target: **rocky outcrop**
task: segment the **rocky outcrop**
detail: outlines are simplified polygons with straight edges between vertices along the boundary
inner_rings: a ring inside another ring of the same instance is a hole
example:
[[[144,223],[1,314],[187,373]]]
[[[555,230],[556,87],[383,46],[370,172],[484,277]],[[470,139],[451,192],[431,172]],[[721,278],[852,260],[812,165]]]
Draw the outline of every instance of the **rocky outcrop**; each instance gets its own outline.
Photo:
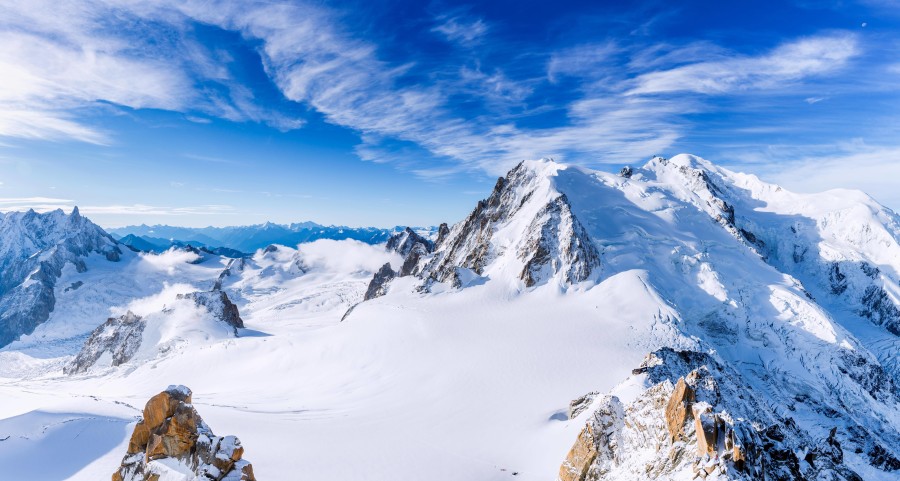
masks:
[[[665,416],[667,428],[672,442],[680,440],[684,441],[688,438],[683,427],[692,415],[692,406],[695,400],[693,389],[684,381],[684,378],[679,378],[672,394],[667,402]]]
[[[557,272],[561,272],[566,283],[572,284],[588,279],[600,266],[600,255],[584,228],[573,214],[565,194],[557,197],[543,208],[532,221],[528,231],[538,233],[520,247],[518,254],[525,264],[520,276],[527,288],[548,279]]]
[[[863,479],[843,462],[843,453],[837,430],[833,429],[827,439],[821,440],[800,428],[794,421],[769,407],[735,372],[704,353],[663,349],[650,354],[639,369],[651,386],[633,401],[624,405],[614,396],[601,396],[591,405],[592,413],[560,470],[559,481],[608,481],[624,479],[666,480],[670,479],[769,480],[800,481],[810,479],[857,481]]]
[[[447,237],[449,235],[450,231],[447,223],[441,223],[438,228],[437,235],[436,239],[434,243],[434,248],[438,248]]]
[[[620,444],[619,433],[622,429],[625,415],[621,401],[616,396],[603,396],[598,399],[598,404],[560,468],[558,480],[563,481],[582,481],[605,471],[614,460],[616,450]]]
[[[92,332],[79,353],[63,370],[65,374],[75,374],[84,372],[96,363],[103,354],[107,353],[112,357],[111,366],[117,366],[130,361],[141,345],[143,333],[147,323],[141,317],[129,311],[121,316],[109,319]]]
[[[137,423],[128,444],[127,452],[120,466],[112,476],[112,481],[155,481],[163,479],[234,481],[255,481],[252,465],[243,458],[244,448],[236,436],[216,436],[192,406],[192,392],[186,386],[169,386],[166,390],[152,397],[145,406],[142,420]]]
[[[386,248],[396,252],[405,258],[416,246],[421,246],[421,248],[430,253],[434,247],[434,243],[414,231],[407,226],[404,230],[390,237],[386,244]]]
[[[220,290],[214,290],[212,291],[201,291],[177,295],[178,300],[184,299],[192,301],[199,307],[206,309],[214,318],[227,324],[233,328],[236,335],[237,329],[244,327],[243,321],[239,314],[237,306],[231,302],[226,293]]]
[[[598,392],[590,392],[571,401],[567,413],[568,419],[573,419],[590,407],[599,394]]]
[[[480,202],[464,221],[454,226],[441,240],[439,247],[427,262],[421,262],[419,275],[428,282],[449,282],[455,278],[460,267],[469,270],[478,276],[483,275],[486,267],[499,258],[503,258],[505,262],[520,262],[522,266],[519,278],[529,287],[545,282],[556,275],[563,284],[573,284],[587,279],[600,269],[600,256],[592,241],[574,214],[567,197],[556,190],[552,180],[554,169],[563,168],[549,160],[528,163],[523,162],[511,170],[506,177],[499,178],[490,196]],[[517,232],[507,232],[506,239],[515,239],[511,250],[495,239],[497,232],[513,224]]]
[[[216,279],[212,291],[221,290],[224,282],[236,271],[238,272],[243,271],[246,263],[245,258],[234,258],[229,260],[227,265]]]
[[[421,260],[425,258],[430,252],[424,244],[416,243],[406,256],[399,272],[399,276],[403,277],[416,274],[418,266]]]
[[[37,326],[48,320],[55,306],[56,299],[54,291],[57,280],[66,264],[72,264],[79,273],[88,269],[84,259],[91,253],[100,254],[110,261],[118,261],[123,253],[115,241],[100,228],[80,215],[77,207],[68,216],[61,210],[40,214],[33,211],[0,213],[0,347],[10,343],[22,335],[32,333]]]
[[[364,296],[364,301],[370,300],[382,296],[386,293],[388,283],[397,276],[391,267],[390,263],[385,263],[374,275],[368,286],[367,290]]]

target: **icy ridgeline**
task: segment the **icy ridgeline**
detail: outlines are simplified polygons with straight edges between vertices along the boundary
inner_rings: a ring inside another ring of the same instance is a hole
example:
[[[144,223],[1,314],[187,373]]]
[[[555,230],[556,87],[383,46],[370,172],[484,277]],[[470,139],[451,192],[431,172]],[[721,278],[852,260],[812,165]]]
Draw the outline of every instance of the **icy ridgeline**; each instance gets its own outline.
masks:
[[[365,301],[384,295],[392,278],[414,275],[425,280],[420,289],[428,292],[434,285],[444,283],[454,288],[477,284],[491,277],[519,279],[527,288],[556,279],[562,286],[600,277],[600,255],[583,226],[573,213],[567,195],[555,189],[548,179],[563,167],[551,162],[521,163],[497,182],[490,196],[478,204],[465,220],[450,228],[442,223],[434,240],[427,239],[408,229],[391,237],[386,244],[387,249],[396,252],[404,258],[401,268],[395,273],[388,264],[378,271],[370,284]]]
[[[87,269],[85,259],[91,253],[100,254],[110,261],[118,261],[122,252],[113,239],[100,228],[79,214],[77,207],[67,216],[61,209],[39,215],[35,211],[0,213],[0,348],[24,334],[31,334],[36,327],[48,319],[56,304],[54,289],[65,265],[71,263],[80,273]]]
[[[215,436],[209,426],[205,423],[191,403],[192,393],[186,386],[169,386],[166,390],[150,399],[143,410],[142,420],[136,424],[128,444],[127,452],[120,466],[112,476],[113,481],[152,481],[168,479],[186,479],[232,481],[255,481],[252,465],[242,458],[244,450],[239,439],[234,436]]]
[[[900,224],[896,215],[860,192],[838,191],[806,195],[794,194],[749,175],[732,173],[693,156],[681,155],[672,159],[654,158],[641,169],[627,168],[615,175],[564,166],[551,161],[525,161],[510,172],[464,221],[441,231],[434,244],[402,250],[412,236],[390,243],[405,259],[400,273],[387,265],[373,278],[366,298],[388,303],[397,278],[413,276],[416,291],[436,293],[466,289],[494,280],[509,284],[513,292],[544,285],[563,291],[589,291],[595,283],[628,271],[644,272],[650,288],[678,314],[660,319],[681,333],[670,345],[696,344],[694,351],[654,353],[627,383],[638,383],[645,391],[628,399],[589,395],[590,406],[576,421],[589,420],[559,474],[564,481],[631,479],[826,479],[876,479],[900,473],[900,355],[898,299],[900,295]],[[681,403],[681,413],[674,417],[671,406]]]

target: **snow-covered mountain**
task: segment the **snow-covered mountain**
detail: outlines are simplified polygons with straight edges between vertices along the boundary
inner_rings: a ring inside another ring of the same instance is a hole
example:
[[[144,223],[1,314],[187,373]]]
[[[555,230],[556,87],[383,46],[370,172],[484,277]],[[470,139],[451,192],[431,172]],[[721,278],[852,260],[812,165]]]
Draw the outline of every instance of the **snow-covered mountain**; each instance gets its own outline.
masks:
[[[0,472],[37,479],[98,479],[119,468],[138,406],[171,383],[189,385],[206,418],[253,447],[253,472],[262,479],[333,479],[534,480],[707,479],[860,480],[900,479],[900,230],[897,215],[863,194],[849,190],[800,195],[686,154],[609,174],[543,160],[524,162],[509,172],[464,220],[426,235],[403,229],[375,246],[355,241],[321,240],[294,248],[272,245],[243,260],[173,249],[159,255],[123,251],[115,264],[96,254],[85,257],[86,272],[65,268],[55,285],[56,309],[38,329],[0,351],[0,436]],[[245,326],[235,328],[201,302],[183,306],[190,295],[227,296]],[[52,451],[59,462],[35,475],[31,461]],[[64,451],[76,434],[98,446],[96,450]]]
[[[123,253],[114,240],[100,228],[81,215],[76,207],[70,215],[66,215],[61,209],[41,215],[32,210],[21,212],[0,213],[0,291],[0,347],[25,334],[31,334],[37,326],[48,319],[56,304],[55,286],[67,265],[79,272],[87,270],[86,257],[92,254],[102,255],[107,261],[117,262]],[[80,287],[73,284],[68,289],[76,289]]]
[[[142,225],[109,229],[110,234],[125,239],[127,244],[134,245],[143,251],[164,250],[170,246],[165,243],[172,242],[182,245],[191,244],[195,246],[222,247],[250,253],[273,244],[292,246],[321,239],[343,240],[350,239],[372,244],[384,243],[391,235],[402,228],[388,229],[369,227],[326,226],[311,222],[306,222],[287,224],[268,223],[246,226],[194,228],[159,225],[150,226]],[[429,232],[429,228],[418,228],[415,230]]]

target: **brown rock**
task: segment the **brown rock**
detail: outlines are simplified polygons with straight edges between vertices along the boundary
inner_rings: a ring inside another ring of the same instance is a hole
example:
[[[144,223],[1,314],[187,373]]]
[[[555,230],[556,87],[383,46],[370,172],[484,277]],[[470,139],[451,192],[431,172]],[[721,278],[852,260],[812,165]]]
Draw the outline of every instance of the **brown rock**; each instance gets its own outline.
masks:
[[[593,430],[589,422],[580,433],[575,443],[569,452],[566,459],[560,468],[558,481],[584,481],[590,467],[597,455],[597,450],[595,444]]]
[[[157,481],[159,476],[150,472],[150,463],[156,459],[173,458],[196,473],[198,479],[221,479],[227,475],[234,480],[239,473],[241,480],[255,481],[251,465],[242,458],[244,450],[237,438],[233,436],[219,437],[215,436],[191,404],[191,391],[183,386],[170,386],[167,390],[151,398],[144,410],[144,419],[137,423],[129,441],[128,452],[116,473],[112,477],[112,481]]]
[[[256,481],[251,464],[247,463],[241,469],[242,476],[240,477],[241,481]]]
[[[190,391],[184,391],[172,387],[152,397],[146,405],[143,411],[144,422],[150,430],[154,429],[162,424],[165,419],[173,415],[178,404],[181,403],[191,404],[191,395]]]
[[[735,466],[739,470],[743,470],[746,462],[746,456],[743,449],[740,445],[734,445],[732,452],[732,460]]]
[[[665,418],[670,437],[670,441],[683,440],[687,439],[684,429],[684,425],[691,416],[691,408],[695,400],[695,395],[693,389],[685,382],[684,378],[679,378],[666,406]]]
[[[717,417],[708,405],[703,404],[702,406],[694,405],[693,412],[695,423],[697,441],[698,455],[702,456],[706,454],[713,456],[716,454],[717,444],[718,426]]]
[[[150,438],[150,430],[145,422],[143,421],[138,422],[130,439],[127,451],[128,454],[132,454],[144,452]]]

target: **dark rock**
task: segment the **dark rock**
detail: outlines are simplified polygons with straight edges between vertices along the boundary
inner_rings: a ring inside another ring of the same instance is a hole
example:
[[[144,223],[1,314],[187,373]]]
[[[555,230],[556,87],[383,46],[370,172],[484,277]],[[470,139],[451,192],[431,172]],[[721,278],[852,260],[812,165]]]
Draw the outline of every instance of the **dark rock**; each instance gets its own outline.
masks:
[[[109,352],[112,358],[111,366],[117,366],[129,361],[139,349],[146,324],[144,320],[130,311],[125,314],[115,318],[109,318],[105,323],[94,329],[77,356],[63,370],[65,374],[74,374],[87,371],[104,353]]]
[[[386,293],[387,285],[397,274],[392,269],[390,263],[385,263],[374,275],[370,282],[364,297],[365,301],[373,299],[382,296]]]
[[[437,237],[434,246],[436,248],[440,246],[442,242],[446,239],[450,232],[449,228],[447,223],[441,223],[438,229]]]
[[[386,244],[386,248],[396,252],[405,258],[418,244],[428,253],[432,252],[434,248],[434,244],[429,240],[423,237],[408,227],[406,227],[403,231],[392,236],[388,240]]]
[[[416,243],[406,256],[399,272],[399,276],[402,277],[416,274],[416,268],[421,260],[429,254],[429,253],[424,245],[420,243]]]
[[[204,308],[215,318],[233,327],[236,335],[238,327],[243,329],[244,325],[239,313],[237,306],[231,302],[226,293],[220,290],[214,290],[203,292],[201,291],[177,295],[177,300],[185,299],[193,301],[196,305]]]

